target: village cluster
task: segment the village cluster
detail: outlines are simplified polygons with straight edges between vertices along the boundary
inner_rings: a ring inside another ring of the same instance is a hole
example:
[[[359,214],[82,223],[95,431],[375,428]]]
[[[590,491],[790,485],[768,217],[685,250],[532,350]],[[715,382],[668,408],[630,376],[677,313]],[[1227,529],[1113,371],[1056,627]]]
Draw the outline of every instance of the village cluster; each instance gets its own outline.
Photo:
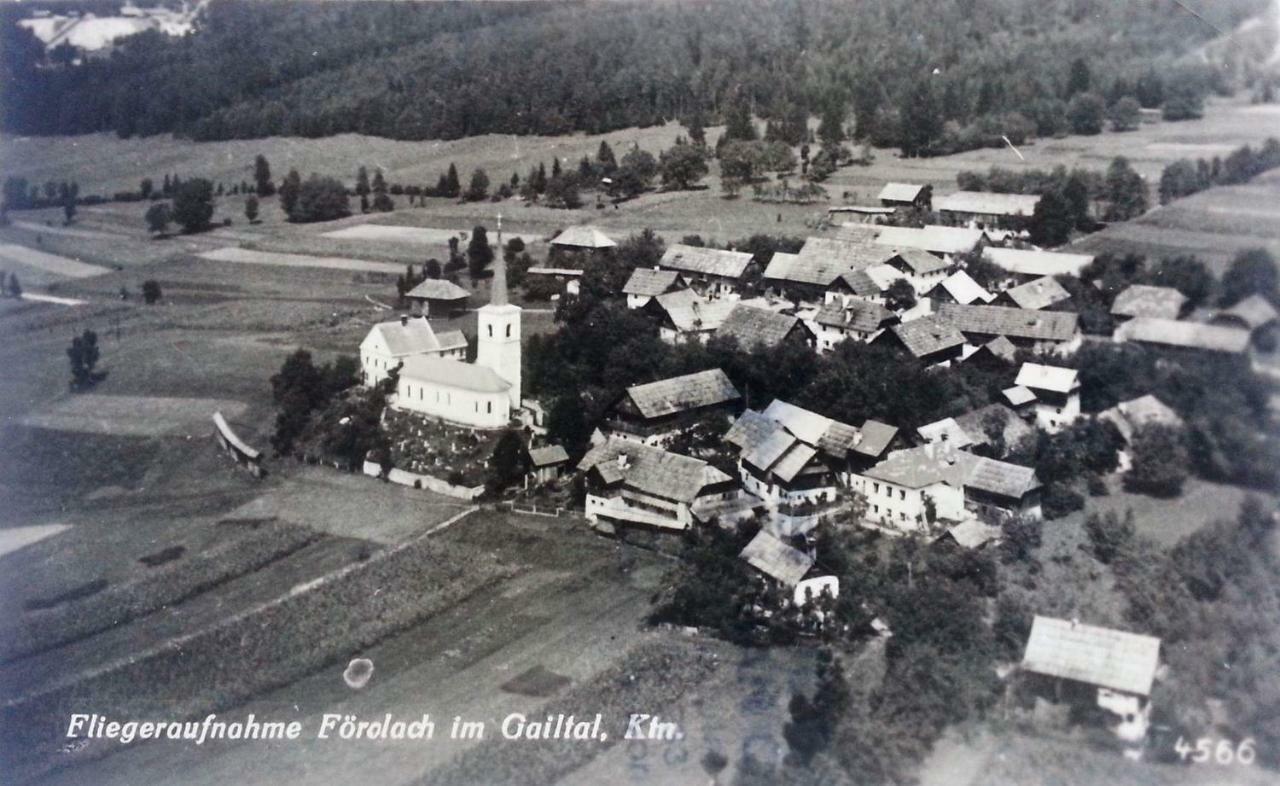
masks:
[[[1058,277],[1079,275],[1093,257],[1031,248],[1022,230],[1039,196],[958,192],[932,203],[929,187],[890,182],[875,207],[839,209],[859,219],[837,227],[832,236],[809,238],[797,253],[776,252],[763,270],[750,253],[680,244],[669,245],[656,268],[635,268],[617,297],[654,320],[665,343],[706,342],[711,336],[732,336],[742,348],[796,343],[822,354],[847,341],[884,343],[931,366],[1011,362],[1022,349],[1047,362],[1023,362],[1006,381],[1001,402],[907,431],[890,422],[842,423],[778,398],[749,409],[743,392],[718,368],[631,386],[594,428],[591,447],[574,466],[564,447],[546,443],[543,406],[521,394],[521,308],[509,302],[504,262],[496,262],[490,302],[478,309],[475,360],[468,363],[465,335],[433,331],[426,314],[456,308],[468,292],[447,280],[428,280],[407,294],[420,313],[375,325],[361,345],[360,365],[366,385],[396,377],[391,409],[485,431],[522,423],[528,436],[525,487],[559,482],[576,471],[585,485],[585,518],[607,534],[642,532],[651,537],[754,519],[766,522],[739,556],[801,607],[840,592],[836,578],[822,574],[812,533],[828,516],[856,509],[863,525],[893,535],[951,539],[964,549],[979,549],[1000,538],[1006,519],[1042,517],[1040,482],[1034,469],[1004,460],[1011,446],[1037,429],[1053,434],[1083,418],[1078,370],[1046,361],[1069,358],[1085,341],[1075,312],[1054,309],[1070,297]],[[1151,685],[1158,666],[1159,639],[1047,617],[1035,618],[1022,666],[1028,673],[1096,688],[1096,705],[1114,714],[1119,738],[1136,745],[1146,737]],[[1274,326],[1278,314],[1258,295],[1225,310],[1187,313],[1184,295],[1174,288],[1133,284],[1113,301],[1114,342],[1138,342],[1192,352],[1245,353],[1255,332]],[[555,258],[579,260],[579,267],[529,268],[529,276],[552,276],[572,295],[593,254],[616,244],[596,227],[579,225],[550,241]],[[720,447],[736,458],[736,473],[727,473],[701,457],[671,449],[677,436],[712,418],[729,424]],[[1177,413],[1150,394],[1099,413],[1126,439],[1150,423],[1179,425]],[[911,227],[885,223],[896,211],[933,209],[946,224]],[[981,286],[965,269],[976,258],[1000,270],[996,285]]]

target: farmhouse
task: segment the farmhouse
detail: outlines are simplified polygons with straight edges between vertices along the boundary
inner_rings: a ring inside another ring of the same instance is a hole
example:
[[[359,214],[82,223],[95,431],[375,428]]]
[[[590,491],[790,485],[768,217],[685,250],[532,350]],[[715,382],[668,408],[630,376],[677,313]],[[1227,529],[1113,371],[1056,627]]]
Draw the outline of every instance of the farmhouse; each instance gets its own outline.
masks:
[[[1037,425],[1049,433],[1054,433],[1078,419],[1080,415],[1079,383],[1078,372],[1072,369],[1027,362],[1022,364],[1014,384],[1030,391],[1037,397],[1033,409]]]
[[[1188,299],[1175,288],[1134,284],[1128,287],[1117,295],[1113,303],[1110,313],[1119,320],[1137,317],[1144,317],[1168,320],[1174,320],[1178,318]]]
[[[897,269],[886,264],[878,264],[863,269],[846,272],[839,275],[824,292],[824,304],[838,302],[848,305],[855,299],[883,306],[886,304],[886,292],[894,281],[901,277]]]
[[[541,447],[528,449],[528,470],[525,477],[525,487],[544,485],[559,478],[568,466],[570,459],[565,449],[559,445],[549,445]]]
[[[690,529],[698,518],[695,508],[699,503],[733,499],[741,494],[737,483],[730,477],[704,461],[627,440],[611,438],[589,450],[577,467],[586,473],[587,493],[584,514],[592,521],[664,531],[681,531]]]
[[[1045,251],[1036,249],[1027,249],[988,247],[982,252],[985,258],[1008,273],[1012,281],[1017,282],[1049,276],[1068,275],[1078,277],[1083,269],[1093,261],[1092,255]]]
[[[1072,353],[1079,347],[1082,337],[1078,327],[1078,314],[1071,312],[1037,311],[1017,308],[987,305],[959,305],[942,303],[937,306],[937,318],[956,327],[975,346],[985,343],[999,336],[1004,336],[1016,346],[1040,352]]]
[[[1167,349],[1208,351],[1239,355],[1247,352],[1251,337],[1250,331],[1242,329],[1168,319],[1145,317],[1136,317],[1116,328],[1112,339],[1118,342],[1132,341],[1143,344]]]
[[[623,292],[627,297],[627,308],[633,309],[645,306],[655,297],[686,288],[686,284],[679,271],[642,268],[635,268],[623,288]]]
[[[643,309],[658,320],[660,339],[669,344],[676,344],[688,341],[706,342],[717,330],[731,311],[738,305],[735,301],[724,299],[709,301],[696,294],[692,289],[682,289],[654,297]]]
[[[389,372],[411,357],[428,356],[466,360],[467,340],[461,331],[452,331],[436,334],[425,316],[414,318],[403,316],[399,320],[380,323],[373,326],[360,345],[361,374],[363,384],[372,386],[386,378]]]
[[[971,252],[982,247],[989,241],[989,237],[980,229],[935,225],[927,225],[922,228],[908,227],[880,227],[874,242],[880,245],[901,249],[911,248],[925,251],[942,258],[952,258],[957,255]]]
[[[1083,709],[1097,707],[1116,715],[1115,733],[1127,742],[1140,742],[1145,736],[1150,712],[1149,697],[1159,663],[1160,639],[1107,628],[1082,624],[1076,621],[1036,615],[1033,620],[1020,670],[1028,675],[1031,690],[1060,702],[1067,702]]]
[[[999,456],[1004,455],[1019,442],[1034,432],[1015,411],[1002,404],[994,403],[954,418],[946,418],[920,427],[916,432],[925,443],[945,442],[955,448],[982,448]]]
[[[879,193],[878,198],[883,207],[927,210],[931,208],[932,186],[903,183],[890,182],[885,184]]]
[[[709,299],[724,297],[736,299],[741,295],[747,279],[759,270],[750,253],[723,250],[679,244],[674,244],[666,250],[658,265],[660,269],[679,272],[690,286],[701,295]]]
[[[660,445],[682,430],[709,416],[731,419],[740,405],[741,394],[721,369],[708,370],[629,387],[623,397],[611,407],[601,428],[611,436],[638,441],[651,445]]]
[[[897,314],[876,303],[851,298],[847,303],[836,301],[826,302],[813,318],[814,330],[817,337],[817,348],[819,352],[829,351],[837,344],[849,338],[865,342],[871,340],[887,327],[898,320]]]
[[[980,286],[965,270],[957,270],[946,277],[939,283],[939,287],[934,289],[931,296],[935,301],[956,303],[962,305],[968,305],[976,303],[983,304],[991,303],[997,296]]]
[[[740,553],[740,558],[772,580],[787,588],[794,588],[811,568],[815,558],[787,544],[766,530],[762,528]]]
[[[426,279],[405,294],[405,298],[414,304],[416,311],[423,316],[430,315],[446,316],[465,311],[470,294],[465,288],[445,279]]]
[[[966,340],[964,335],[950,323],[935,315],[921,318],[893,326],[876,339],[904,349],[914,357],[928,365],[935,365],[949,362],[960,358]]]
[[[1126,443],[1131,443],[1136,432],[1145,426],[1152,425],[1161,425],[1180,429],[1184,427],[1184,422],[1177,413],[1153,395],[1147,395],[1121,402],[1114,406],[1097,414],[1098,419],[1113,424]],[[1127,451],[1121,451],[1119,461],[1121,470],[1127,470],[1132,463]]]
[[[775,253],[765,271],[764,277],[771,286],[784,292],[796,294],[799,298],[817,302],[824,298],[825,291],[843,274],[886,263],[893,255],[893,251],[870,243],[829,238],[808,238],[798,254]]]
[[[800,318],[738,302],[724,319],[716,331],[716,336],[734,339],[740,348],[749,350],[759,345],[769,348],[775,347],[785,342],[794,342],[813,348],[816,343],[816,337]]]
[[[944,219],[954,224],[976,223],[980,225],[1020,229],[1028,222],[1040,200],[1039,195],[1027,195],[985,192],[958,191],[937,200],[934,206]]]
[[[617,244],[595,226],[587,225],[568,228],[557,235],[550,242],[551,249],[572,252],[588,252],[615,248]]]
[[[944,280],[952,267],[952,263],[923,250],[911,248],[904,248],[897,251],[885,264],[898,271],[899,275],[910,283],[917,294],[927,293]]]
[[[477,311],[477,354],[473,365],[458,357],[418,354],[407,357],[400,374],[393,408],[417,412],[461,425],[482,428],[503,428],[521,406],[521,308],[508,303],[505,263],[500,257],[495,263],[491,289],[491,302]]]
[[[1006,289],[1001,296],[1002,304],[1009,305],[1028,310],[1041,310],[1070,299],[1071,295],[1055,278],[1046,276]]]

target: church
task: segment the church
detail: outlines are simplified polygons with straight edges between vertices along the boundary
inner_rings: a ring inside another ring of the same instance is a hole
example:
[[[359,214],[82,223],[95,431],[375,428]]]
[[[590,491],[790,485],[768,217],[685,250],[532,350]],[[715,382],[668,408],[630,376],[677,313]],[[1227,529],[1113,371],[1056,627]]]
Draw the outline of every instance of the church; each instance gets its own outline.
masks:
[[[521,308],[508,302],[505,262],[499,252],[495,262],[490,302],[477,310],[477,350],[475,362],[470,364],[455,354],[432,352],[415,353],[403,357],[395,396],[388,403],[395,409],[417,412],[458,425],[486,429],[499,429],[507,426],[521,405]],[[425,319],[411,320],[422,325]]]

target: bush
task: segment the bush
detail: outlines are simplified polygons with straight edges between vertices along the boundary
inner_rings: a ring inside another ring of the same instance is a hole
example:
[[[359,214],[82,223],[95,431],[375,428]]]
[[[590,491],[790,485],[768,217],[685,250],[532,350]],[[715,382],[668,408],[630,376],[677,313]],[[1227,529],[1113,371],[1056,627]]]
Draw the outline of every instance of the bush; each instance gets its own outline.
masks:
[[[1180,428],[1162,424],[1153,424],[1138,428],[1131,441],[1132,467],[1123,480],[1127,489],[1160,497],[1175,497],[1179,495],[1186,479],[1189,460],[1183,433]]]
[[[1042,500],[1042,509],[1046,519],[1058,519],[1084,507],[1084,497],[1063,483],[1053,483],[1047,485],[1044,490]]]
[[[345,217],[351,215],[349,199],[344,186],[336,179],[313,174],[298,187],[296,199],[288,207],[287,214],[290,221],[299,223],[327,221]]]
[[[142,288],[142,293],[145,303],[149,305],[156,303],[162,296],[161,288],[157,281],[150,279],[143,283]]]
[[[1127,510],[1123,519],[1113,511],[1102,514],[1094,513],[1086,518],[1085,527],[1095,557],[1100,561],[1108,564],[1119,555],[1124,548],[1133,541],[1136,535],[1132,510]]]

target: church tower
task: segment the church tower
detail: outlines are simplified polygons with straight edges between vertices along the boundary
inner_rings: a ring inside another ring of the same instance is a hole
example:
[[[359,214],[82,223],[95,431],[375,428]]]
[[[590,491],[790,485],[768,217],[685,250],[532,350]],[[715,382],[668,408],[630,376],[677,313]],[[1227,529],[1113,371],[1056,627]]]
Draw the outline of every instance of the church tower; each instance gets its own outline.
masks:
[[[509,303],[508,298],[505,263],[501,241],[501,215],[497,220],[497,255],[493,270],[490,303],[477,310],[477,327],[478,331],[476,365],[489,367],[512,386],[509,391],[512,413],[521,406],[521,308]]]

